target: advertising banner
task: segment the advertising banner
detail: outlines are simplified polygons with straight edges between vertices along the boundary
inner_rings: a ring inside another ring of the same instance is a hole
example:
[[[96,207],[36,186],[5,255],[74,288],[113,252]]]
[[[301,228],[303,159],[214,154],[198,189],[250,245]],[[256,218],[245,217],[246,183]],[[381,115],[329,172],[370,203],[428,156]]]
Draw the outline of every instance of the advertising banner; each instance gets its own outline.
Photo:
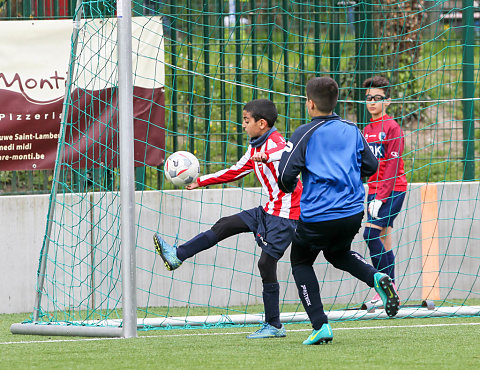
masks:
[[[68,64],[71,50],[72,20],[41,20],[0,22],[0,32],[2,39],[0,46],[0,170],[54,169],[60,130],[60,125],[67,79]],[[65,155],[61,160],[77,168],[119,167],[118,142],[118,89],[116,75],[118,67],[116,44],[116,19],[83,21],[80,31],[69,103],[65,120]],[[163,41],[161,22],[157,17],[134,17],[132,28],[132,41],[134,77],[134,104],[135,166],[161,165],[164,158],[165,133]]]

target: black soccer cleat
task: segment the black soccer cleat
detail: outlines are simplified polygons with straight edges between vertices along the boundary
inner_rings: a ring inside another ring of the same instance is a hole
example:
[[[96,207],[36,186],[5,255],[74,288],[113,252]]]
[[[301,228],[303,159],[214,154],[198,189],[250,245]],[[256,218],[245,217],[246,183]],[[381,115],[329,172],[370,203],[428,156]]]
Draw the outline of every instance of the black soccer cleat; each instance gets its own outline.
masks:
[[[383,302],[385,311],[389,317],[393,317],[398,313],[400,302],[399,298],[394,287],[393,286],[391,278],[387,275],[379,272],[374,275],[374,287],[376,291],[379,295]]]

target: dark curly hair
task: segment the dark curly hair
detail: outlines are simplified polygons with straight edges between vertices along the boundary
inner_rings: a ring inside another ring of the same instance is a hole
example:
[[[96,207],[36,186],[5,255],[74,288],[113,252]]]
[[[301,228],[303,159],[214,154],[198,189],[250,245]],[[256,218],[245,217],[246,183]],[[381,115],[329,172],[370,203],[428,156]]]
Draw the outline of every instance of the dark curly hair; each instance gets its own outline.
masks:
[[[366,79],[363,83],[363,87],[367,89],[374,88],[382,89],[385,93],[385,97],[388,98],[390,97],[390,83],[388,79],[382,76],[374,76],[374,77]]]
[[[276,120],[278,116],[278,113],[275,104],[271,101],[267,99],[257,99],[249,102],[244,106],[243,110],[247,112],[257,121],[263,118],[267,122],[269,127],[273,127]]]

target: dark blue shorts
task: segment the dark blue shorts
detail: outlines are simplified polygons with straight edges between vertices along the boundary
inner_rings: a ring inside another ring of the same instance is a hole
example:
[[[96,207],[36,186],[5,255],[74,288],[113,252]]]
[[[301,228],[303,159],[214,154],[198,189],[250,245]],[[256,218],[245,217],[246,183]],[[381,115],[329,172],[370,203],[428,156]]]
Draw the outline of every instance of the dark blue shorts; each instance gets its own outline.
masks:
[[[256,241],[265,253],[276,259],[280,259],[290,244],[293,238],[298,220],[287,219],[282,217],[270,215],[264,211],[262,206],[248,210],[242,211],[238,215],[254,234]]]
[[[406,192],[401,192],[393,191],[390,196],[384,204],[380,208],[377,219],[372,218],[372,217],[368,211],[368,205],[367,208],[367,222],[381,227],[385,228],[389,226],[393,227],[393,222],[400,212],[405,198]],[[375,198],[376,194],[369,194],[367,200],[368,204]]]

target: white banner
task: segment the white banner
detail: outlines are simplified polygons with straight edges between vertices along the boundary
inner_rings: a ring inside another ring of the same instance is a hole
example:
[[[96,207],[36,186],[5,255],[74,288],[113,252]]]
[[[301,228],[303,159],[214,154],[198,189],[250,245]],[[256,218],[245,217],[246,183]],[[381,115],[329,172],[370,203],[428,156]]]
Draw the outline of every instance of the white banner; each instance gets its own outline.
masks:
[[[0,88],[20,93],[30,102],[41,104],[56,101],[64,96],[68,65],[71,49],[71,38],[73,26],[71,20],[40,20],[38,21],[18,21],[0,22],[0,33],[2,40],[0,44]],[[116,18],[100,20],[82,20],[78,43],[77,53],[79,57],[75,62],[74,87],[96,90],[116,86],[117,53],[116,48],[117,39]],[[153,88],[165,86],[164,44],[161,17],[134,17],[132,21],[132,59],[134,74],[133,82],[136,87]]]
[[[16,21],[0,22],[0,170],[43,169],[53,168],[54,163],[71,50],[73,24],[72,20],[42,20],[38,21]],[[84,128],[91,124],[102,125],[103,130],[114,130],[118,102],[116,92],[118,67],[116,18],[81,20],[80,27],[71,88],[73,111],[77,120],[71,124]],[[134,17],[132,21],[132,51],[134,98],[135,134],[139,144],[137,156],[150,164],[158,165],[162,162],[164,139],[164,105],[163,87],[165,82],[164,45],[161,17]],[[112,152],[107,158],[113,161],[116,149],[111,146]],[[88,161],[78,166],[98,165]],[[97,146],[106,145],[99,136]],[[87,150],[81,145],[76,145],[81,150]],[[73,153],[72,159],[80,154]],[[84,108],[89,114],[82,114]],[[76,132],[81,135],[81,129]]]

